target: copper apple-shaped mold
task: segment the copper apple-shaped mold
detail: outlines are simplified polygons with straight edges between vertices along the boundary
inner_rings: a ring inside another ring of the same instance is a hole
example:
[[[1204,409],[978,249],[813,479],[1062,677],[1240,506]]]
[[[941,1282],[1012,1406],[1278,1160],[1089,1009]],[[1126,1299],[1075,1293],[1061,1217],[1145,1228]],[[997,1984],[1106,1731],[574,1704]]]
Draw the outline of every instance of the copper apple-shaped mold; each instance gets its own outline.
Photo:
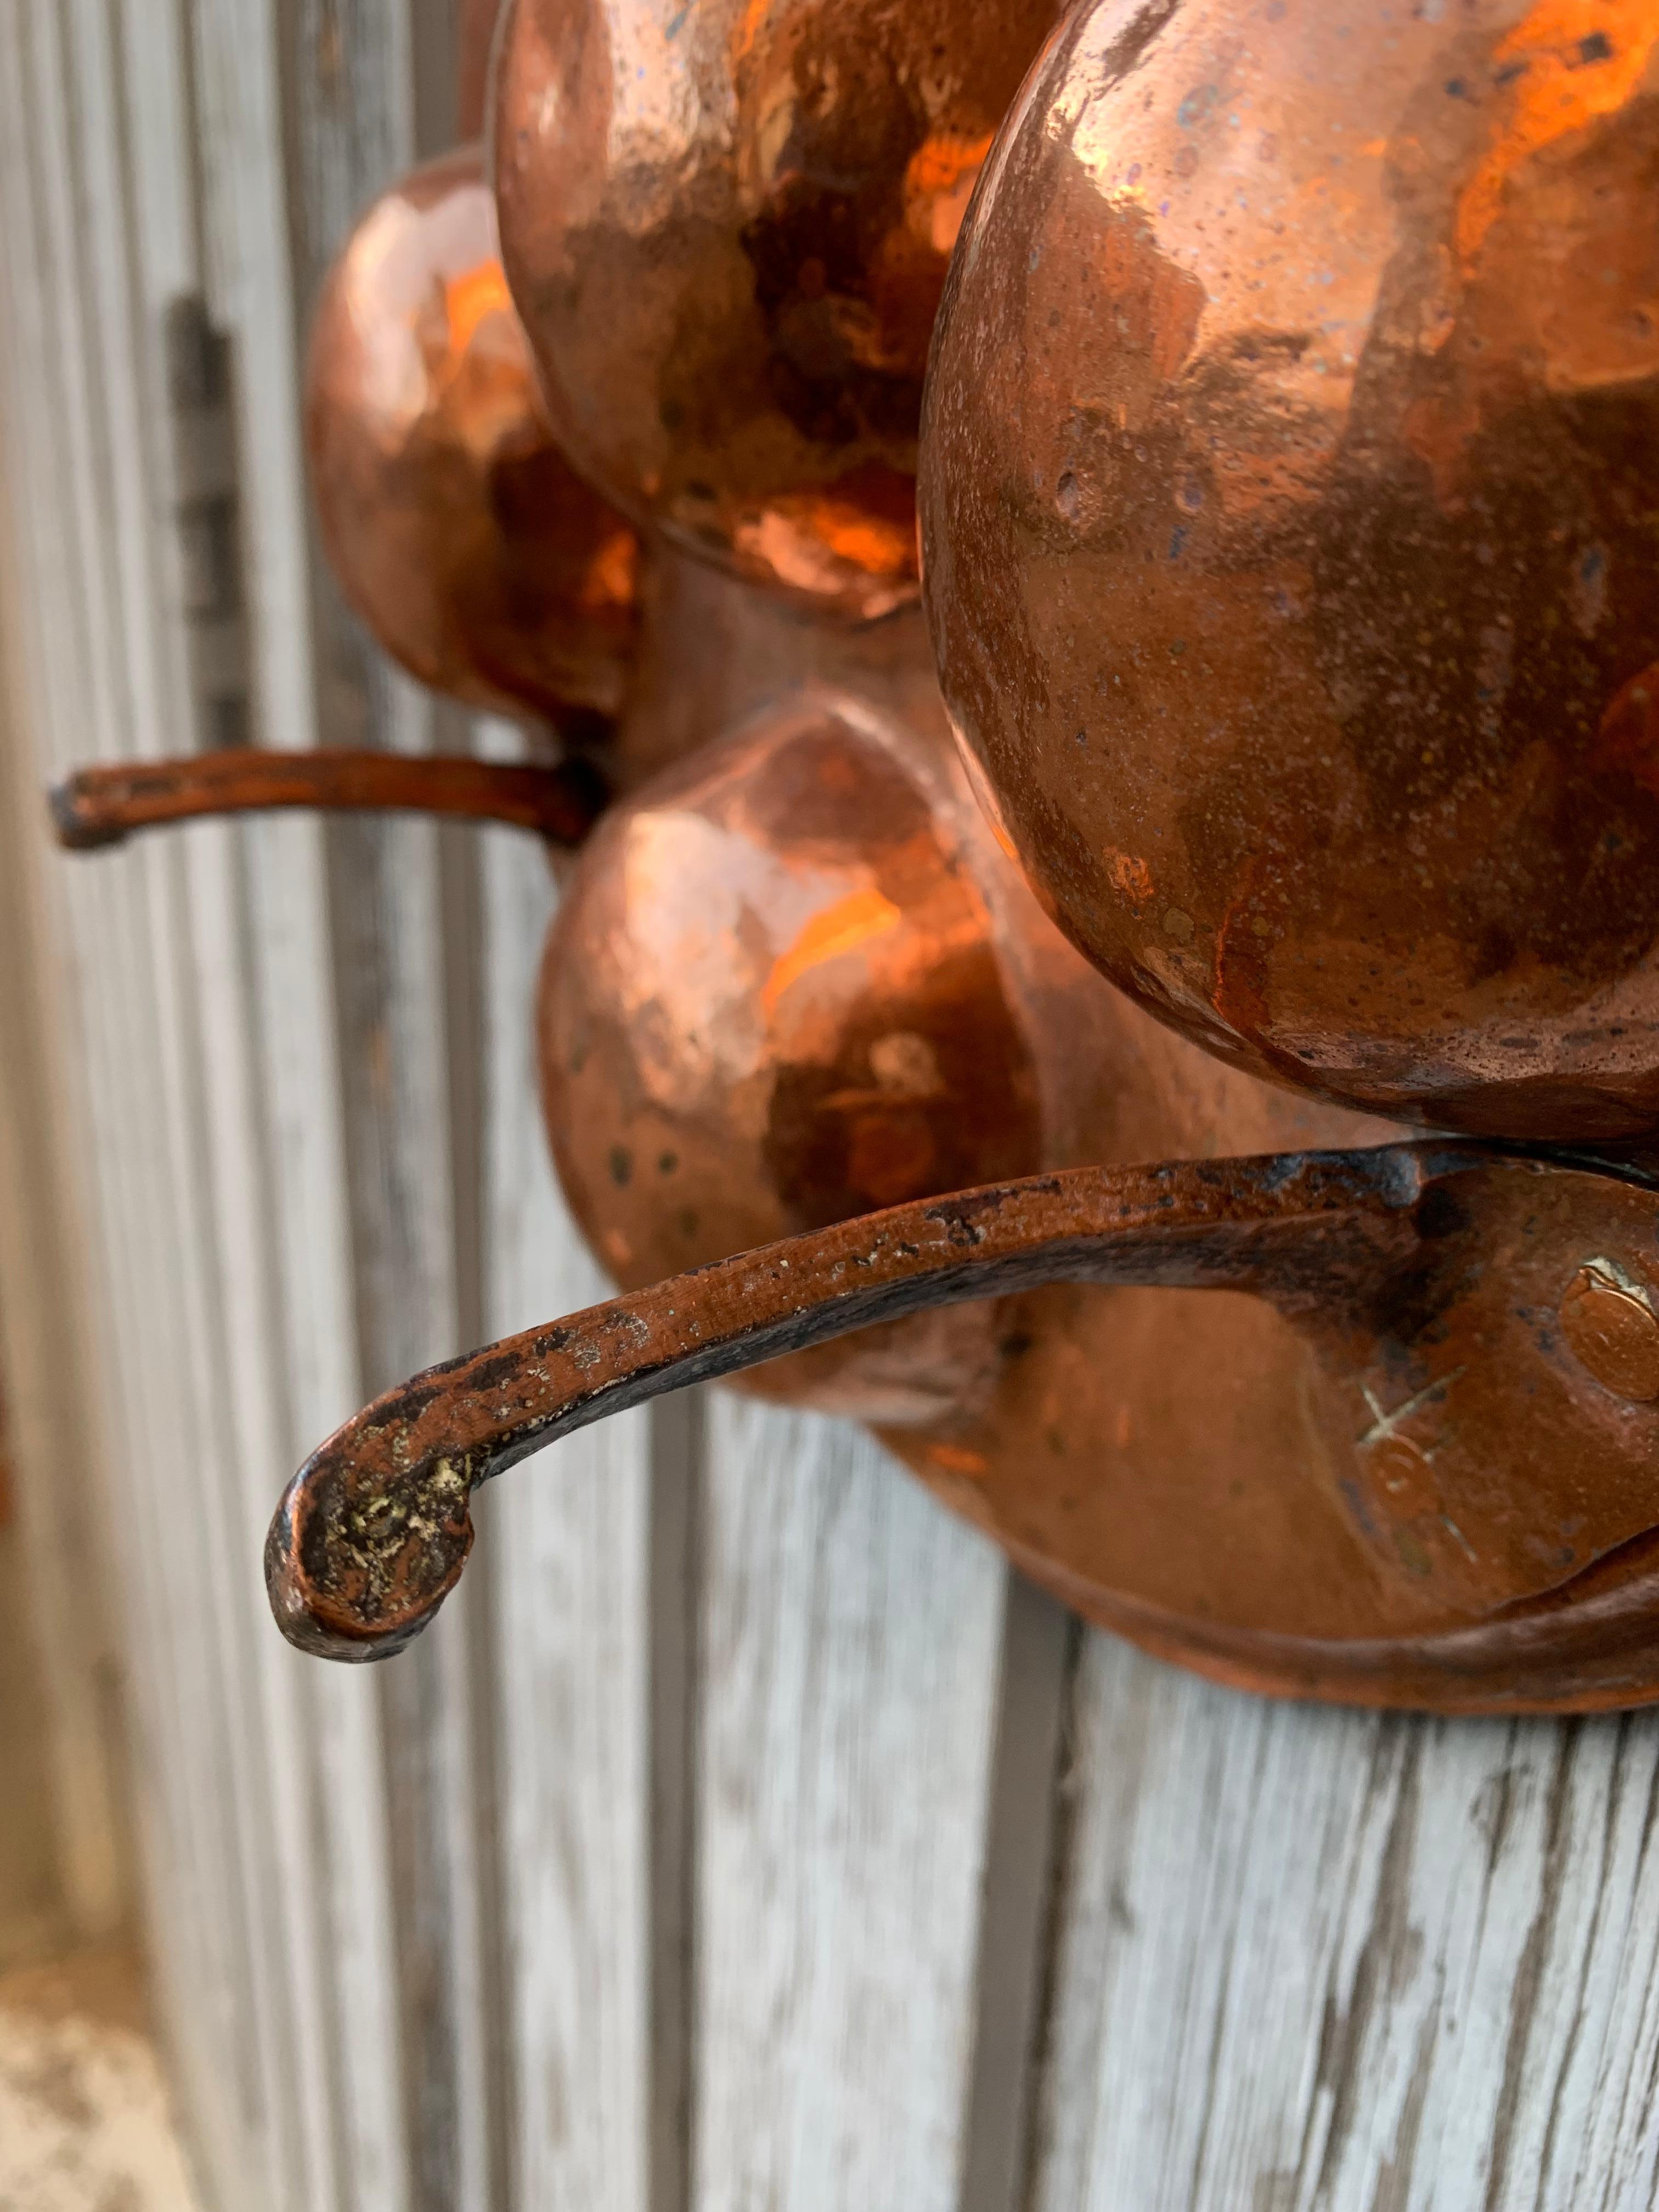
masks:
[[[494,200],[475,147],[422,167],[381,197],[359,222],[326,278],[314,314],[307,365],[305,422],[313,496],[324,548],[347,599],[388,652],[425,684],[478,708],[544,720],[575,735],[599,735],[623,702],[636,639],[641,550],[635,530],[574,471],[554,438],[499,259]]]
[[[1465,0],[1443,8],[1098,4],[1077,11],[1030,78],[968,222],[939,321],[924,431],[921,499],[929,617],[950,709],[1027,870],[1090,959],[1163,1018],[1241,1066],[1367,1109],[1486,1135],[1547,1140],[1644,1139],[1659,1109],[1659,11],[1582,0]]]
[[[879,701],[811,685],[696,753],[612,811],[569,877],[542,963],[537,1053],[549,1139],[566,1198],[600,1264],[626,1290],[896,1202],[1054,1168],[1174,1150],[1365,1142],[1396,1131],[1290,1097],[1225,1069],[1150,1024],[1086,964],[1047,919],[976,807],[934,696],[919,684]],[[988,1301],[911,1316],[750,1370],[741,1379],[759,1394],[906,1431],[905,1455],[938,1487],[981,1460],[963,1425],[998,1419],[1013,1361],[1027,1379],[1047,1362],[1051,1318]],[[1119,1413],[1104,1370],[1073,1400],[1086,1431]],[[1217,1459],[1215,1431],[1200,1419],[1197,1461]],[[1239,1364],[1276,1372],[1255,1342]],[[1162,1308],[1153,1300],[1139,1325],[1162,1335]],[[1068,1342],[1097,1316],[1066,1318]],[[1215,1370],[1233,1370],[1231,1343],[1217,1350]],[[1104,1330],[1132,1325],[1116,1306]]]
[[[301,1470],[271,1525],[267,1581],[285,1633],[337,1658],[393,1651],[427,1621],[465,1565],[475,1487],[556,1436],[669,1389],[977,1302],[994,1315],[991,1364],[889,1440],[1029,1569],[1091,1617],[1224,1678],[1268,1690],[1456,1710],[1579,1710],[1658,1698],[1659,1540],[1650,1478],[1659,1419],[1659,1201],[1631,1144],[1650,1128],[1645,860],[1650,593],[1652,32],[1643,10],[1480,0],[1393,22],[1343,0],[1312,16],[1193,3],[1083,8],[1056,39],[991,154],[939,331],[922,461],[928,599],[948,701],[997,840],[1077,942],[1139,1003],[1097,995],[1101,1023],[1036,1033],[1083,1070],[1114,1069],[1077,1127],[1097,1164],[918,1197],[711,1264],[428,1371],[356,1415]],[[496,87],[503,186],[544,187],[543,265],[513,279],[532,328],[564,319],[617,178],[661,185],[629,131],[715,113],[789,7],[629,75],[626,40],[657,17],[517,3]],[[847,82],[782,36],[761,167]],[[1352,1146],[1307,1091],[1504,1139]],[[669,353],[686,362],[748,295],[696,290]],[[735,557],[713,482],[690,482],[708,550]],[[1253,1121],[1271,1152],[1143,1165],[1140,1147],[1248,1153]],[[674,451],[708,442],[705,419],[668,408]],[[1002,911],[985,942],[1002,958],[1021,940]],[[532,18],[544,52],[515,94]]]
[[[497,45],[492,138],[504,258],[560,436],[597,484],[684,549],[814,608],[854,618],[876,617],[915,596],[915,440],[930,331],[957,228],[997,124],[1059,10],[1055,0],[915,0],[901,9],[875,0],[705,0],[692,9],[650,0],[512,0]]]
[[[1053,1162],[1056,1102],[1043,1096],[1031,1012],[973,864],[946,738],[843,694],[809,689],[693,756],[611,812],[568,884],[542,965],[538,1024],[542,1095],[552,1152],[567,1199],[592,1249],[614,1279],[629,1288],[902,1200],[1030,1171]],[[915,1316],[756,1370],[746,1380],[763,1395],[875,1421],[922,1424],[988,1397],[997,1358],[995,1310],[976,1305]],[[1109,988],[1060,941],[1082,1018]],[[1052,927],[1025,893],[1029,921],[1052,938]]]

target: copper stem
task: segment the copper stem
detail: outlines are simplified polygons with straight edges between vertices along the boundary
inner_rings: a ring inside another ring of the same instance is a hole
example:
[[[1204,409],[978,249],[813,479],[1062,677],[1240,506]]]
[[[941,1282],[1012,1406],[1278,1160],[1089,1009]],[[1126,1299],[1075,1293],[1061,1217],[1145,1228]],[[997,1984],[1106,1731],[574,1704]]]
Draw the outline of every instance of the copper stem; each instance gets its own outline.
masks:
[[[239,749],[167,760],[138,760],[82,769],[52,789],[50,803],[58,840],[68,849],[89,849],[119,843],[132,831],[201,817],[283,808],[416,811],[508,823],[538,833],[555,844],[571,848],[580,844],[606,802],[604,781],[591,763],[575,757],[553,766],[496,763],[465,757],[342,750],[281,751]]]
[[[289,1486],[268,1536],[265,1572],[274,1613],[290,1642],[326,1656],[367,1659],[391,1653],[423,1626],[459,1576],[472,1540],[467,1499],[476,1486],[559,1437],[629,1406],[911,1311],[1062,1280],[1255,1291],[1291,1313],[1347,1304],[1417,1252],[1416,1206],[1432,1178],[1455,1170],[1529,1167],[1471,1146],[1420,1144],[1342,1152],[1083,1170],[907,1204],[732,1258],[509,1339],[415,1377],[356,1415],[312,1456]]]

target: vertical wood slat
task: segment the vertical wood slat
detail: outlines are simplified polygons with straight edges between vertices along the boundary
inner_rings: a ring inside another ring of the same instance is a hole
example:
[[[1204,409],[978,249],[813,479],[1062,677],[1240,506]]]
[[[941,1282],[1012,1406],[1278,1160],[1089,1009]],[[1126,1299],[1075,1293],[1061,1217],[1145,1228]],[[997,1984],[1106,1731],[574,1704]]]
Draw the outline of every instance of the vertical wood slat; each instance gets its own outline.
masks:
[[[252,727],[268,743],[306,745],[318,741],[312,611],[298,441],[295,284],[288,228],[289,194],[276,15],[260,0],[204,0],[192,15],[209,312],[234,348],[242,509],[256,660]],[[343,1103],[349,1047],[341,1035],[327,915],[327,841],[316,824],[279,822],[243,833],[258,1091],[269,1112],[270,1186],[289,1427],[287,1452],[362,1395],[363,1372],[351,1261],[350,1162]],[[308,1882],[314,1924],[289,1931],[295,1954],[323,1957],[301,2044],[327,2071],[305,2100],[307,2180],[355,2211],[406,2212],[412,2162],[397,2055],[401,2047],[379,1687],[369,1679],[327,1682],[301,1680],[287,1781],[307,1785],[311,1832],[270,1869],[279,1882]]]
[[[397,2049],[395,2015],[374,1993],[386,1985],[384,1809],[368,1760],[375,1720],[372,1686],[297,1668],[258,1620],[257,1532],[298,1441],[356,1400],[338,1158],[329,1158],[334,1098],[330,1008],[314,835],[251,836],[246,913],[222,832],[124,860],[68,896],[82,911],[89,1053],[110,1253],[125,1254],[110,1303],[127,1343],[120,1410],[134,1499],[142,1618],[134,1639],[150,1674],[141,1771],[157,1784],[150,1855],[178,2037],[205,2152],[226,2201],[317,2204],[402,2201],[403,2125],[381,2053]],[[47,315],[53,343],[18,349],[7,396],[19,395],[40,481],[23,505],[43,646],[39,720],[60,767],[99,738],[150,750],[179,743],[187,719],[149,664],[149,625],[165,631],[180,605],[155,489],[134,477],[158,461],[156,349],[164,310],[194,275],[180,223],[170,266],[153,210],[186,204],[190,189],[134,193],[135,240],[118,219],[128,195],[106,166],[116,149],[142,148],[141,170],[190,156],[189,133],[161,137],[153,112],[119,129],[105,9],[80,7],[59,23],[14,12],[4,25],[27,200],[38,211],[30,264],[7,271],[25,309]],[[237,190],[210,191],[207,211],[244,368],[242,446],[256,456],[247,515],[264,649],[259,721],[290,743],[312,734],[290,674],[307,662],[305,631],[284,622],[282,511],[296,498],[279,234],[258,222],[283,171],[268,131],[270,40],[236,40],[205,9],[198,15],[199,79],[222,96]],[[184,52],[152,8],[121,21],[153,67],[129,82],[149,99]],[[259,1195],[266,1138],[278,1194],[275,1240]],[[179,1480],[198,1482],[198,1512],[185,1514]],[[30,384],[70,363],[63,387]]]
[[[513,2097],[511,2205],[524,2209],[568,2204],[596,2212],[645,2212],[649,2201],[647,2082],[651,1849],[647,1815],[651,1431],[648,1415],[636,1412],[567,1440],[479,1500],[476,1510],[496,1593],[501,1878],[507,1929],[506,2017]],[[530,1006],[553,891],[545,858],[527,839],[491,830],[482,834],[487,991],[488,1327],[492,1334],[526,1327],[606,1294],[571,1230],[552,1179],[537,1109]]]
[[[120,1927],[130,1909],[127,1838],[120,1806],[121,1750],[111,1692],[118,1662],[110,1607],[112,1578],[94,1479],[99,1460],[92,1404],[92,1364],[80,1325],[89,1300],[83,1218],[66,1142],[70,1086],[62,1063],[63,1042],[47,999],[46,903],[35,842],[25,827],[38,796],[25,773],[13,691],[12,587],[0,543],[0,1371],[4,1380],[1,1530],[13,1509],[21,1536],[15,1568],[26,1587],[16,1589],[9,1557],[6,1602],[22,1616],[7,1623],[7,1669],[21,1645],[32,1665],[27,1683],[8,1673],[9,1709],[36,1729],[34,1698],[44,1702],[43,1783],[52,1803],[39,1828],[53,1864],[41,1936],[57,1944],[106,1937]],[[0,450],[0,510],[4,507],[4,453]],[[13,1779],[27,1792],[32,1776]]]
[[[1659,2063],[1659,1869],[1653,1847],[1659,1796],[1659,1727],[1651,1715],[1579,1723],[1451,1723],[1271,1705],[1188,1679],[1097,1637],[1080,1674],[1075,1722],[1079,1799],[1063,1879],[1065,1930],[1034,2203],[1043,2212],[1115,2212],[1124,2204],[1304,2212],[1534,2206],[1549,2212],[1650,2205],[1659,2185],[1654,2089]]]
[[[775,2204],[803,2212],[878,2203],[948,2212],[957,2201],[969,2070],[982,1841],[1004,1570],[984,1540],[949,1521],[872,1443],[846,1427],[714,1398],[705,1561],[697,1944],[696,2203],[707,2208]]]
[[[362,1387],[372,1393],[453,1350],[467,1335],[460,1310],[445,985],[465,988],[443,954],[442,842],[431,824],[356,820],[329,825],[325,843]],[[489,1638],[474,1618],[488,1595],[481,1578],[402,1667],[376,1680],[392,1856],[392,1928],[404,2056],[404,2130],[410,2149],[410,2204],[422,2210],[485,2198],[504,2155],[485,2020],[491,1938],[480,1919],[479,1823],[471,1807]],[[299,320],[361,206],[411,163],[417,152],[415,21],[401,0],[364,0],[343,9],[310,3],[274,15],[287,109],[288,194]],[[386,667],[313,563],[319,734],[327,742],[427,749],[434,738],[432,702]],[[453,55],[447,9],[422,9],[422,45]]]
[[[100,441],[98,376],[123,377],[131,349],[100,282],[109,271],[82,260],[76,213],[89,107],[108,147],[108,61],[82,12],[27,20],[15,10],[5,26],[7,200],[16,218],[9,241],[9,400],[23,399],[9,426],[21,580],[31,647],[30,708],[47,758],[60,760],[90,729],[127,726],[130,630],[115,600],[125,578],[108,557],[112,465],[130,483],[143,447],[112,455]],[[177,1142],[179,1097],[156,995],[166,993],[170,882],[155,868],[113,874],[88,895],[77,916],[91,1013],[82,1038],[92,1080],[82,1088],[81,1148],[98,1178],[114,1280],[105,1310],[121,1379],[122,1442],[137,1479],[120,1498],[126,1544],[155,1561],[161,1540],[146,1480],[174,1469],[186,1486],[204,1452],[191,1429],[195,1369],[166,1321],[144,1341],[126,1301],[149,1295],[181,1321],[191,1309],[184,1273],[193,1218],[185,1197],[166,1236]],[[177,1893],[160,1899],[174,1982],[193,1988],[192,2057],[218,2041],[201,2124],[216,2142],[234,2135],[236,2096],[252,2071],[229,1992],[230,1962],[212,1939],[234,1926],[224,1848],[209,1832],[221,1802],[205,1790],[143,1792],[153,1863],[191,1868],[216,1911],[211,1931],[192,1920]],[[208,1623],[173,1621],[154,1606],[141,1624],[153,1666],[139,1708],[140,1752],[178,1717],[208,1736],[217,1726],[222,1676],[201,1642]],[[118,1117],[118,1068],[140,1091],[127,1117]],[[154,1387],[156,1352],[177,1355],[166,1392]],[[46,404],[38,380],[69,366]],[[153,939],[163,949],[154,967],[143,959]]]

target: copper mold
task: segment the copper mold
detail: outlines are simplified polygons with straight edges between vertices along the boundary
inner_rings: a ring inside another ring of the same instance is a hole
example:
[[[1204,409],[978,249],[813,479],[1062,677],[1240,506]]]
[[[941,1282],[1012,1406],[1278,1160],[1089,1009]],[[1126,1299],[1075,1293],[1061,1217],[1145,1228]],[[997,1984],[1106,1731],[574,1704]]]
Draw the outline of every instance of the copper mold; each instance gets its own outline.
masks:
[[[1579,1711],[1659,1699],[1659,1212],[1654,946],[1659,943],[1659,17],[1608,0],[1468,0],[1454,10],[1095,0],[1066,18],[991,137],[1054,11],[714,4],[667,21],[642,0],[510,0],[491,94],[503,259],[515,307],[489,309],[523,435],[683,547],[823,615],[867,618],[913,597],[912,479],[918,475],[927,611],[955,745],[922,685],[879,702],[809,692],[640,789],[588,842],[547,955],[538,1020],[549,1133],[572,1201],[625,1295],[420,1376],[354,1417],[301,1470],[271,1525],[267,1582],[284,1633],[333,1658],[383,1656],[417,1633],[463,1570],[477,1486],[572,1429],[686,1383],[726,1376],[869,1419],[920,1476],[1087,1617],[1223,1679],[1272,1692],[1454,1711]],[[435,241],[455,206],[491,254],[476,164],[406,191],[386,233],[417,244],[406,293],[354,241],[319,331],[341,453],[313,437],[326,539],[368,620],[460,696],[509,698],[496,646],[602,509],[528,502],[559,545],[507,536],[495,496],[445,459],[474,442],[473,384]],[[572,633],[568,580],[512,647],[567,654],[544,711],[621,696],[633,599]],[[71,792],[61,818],[79,840],[200,808],[139,782]],[[569,791],[468,792],[556,839],[590,826]],[[374,430],[367,368],[382,339],[418,399],[410,429]],[[240,803],[292,803],[299,786],[250,769]],[[331,803],[404,803],[343,769]],[[920,434],[921,368],[949,257]]]
[[[1302,1340],[1329,1407],[1328,1480],[1356,1539],[1323,1635],[1304,1618],[1321,1534],[1280,1551],[1277,1588],[1250,1593],[1259,1622],[1176,1619],[1136,1594],[1095,1587],[1072,1549],[1018,1548],[1022,1562],[1084,1612],[1223,1677],[1267,1690],[1455,1710],[1583,1709],[1659,1695],[1651,1478],[1659,1413],[1585,1368],[1559,1322],[1561,1282],[1576,1283],[1593,1245],[1654,1328],[1650,1279],[1638,1269],[1659,1226],[1659,1196],[1607,1173],[1450,1142],[1348,1152],[1073,1171],[894,1209],[735,1259],[516,1337],[413,1380],[356,1415],[301,1470],[273,1522],[265,1561],[274,1612],[292,1642],[333,1658],[369,1659],[398,1649],[424,1626],[460,1574],[472,1539],[468,1501],[477,1485],[560,1436],[655,1395],[934,1304],[1076,1282],[1243,1292],[1266,1302]],[[1169,1542],[1212,1542],[1218,1532],[1170,1525]]]
[[[1054,0],[916,0],[897,10],[883,0],[709,0],[674,11],[640,0],[512,0],[501,34],[494,93],[495,175],[507,272],[538,357],[558,434],[585,471],[623,507],[682,548],[818,611],[868,619],[914,599],[916,440],[929,336],[957,232],[997,125],[1059,10]]]
[[[924,433],[921,501],[930,621],[950,711],[1030,877],[1089,958],[1160,1018],[1244,1068],[1365,1109],[1444,1128],[1542,1142],[1644,1140],[1659,1111],[1659,11],[1597,0],[1480,0],[1395,11],[1342,0],[1285,8],[1206,0],[1132,9],[1097,3],[1073,15],[1027,84],[965,230],[939,320]]]
[[[348,599],[385,648],[422,683],[478,708],[549,722],[578,736],[600,738],[625,699],[637,628],[641,550],[635,530],[572,469],[550,430],[499,258],[494,202],[474,148],[427,165],[383,196],[362,218],[325,280],[313,322],[306,380],[306,437],[313,499],[325,551]]]

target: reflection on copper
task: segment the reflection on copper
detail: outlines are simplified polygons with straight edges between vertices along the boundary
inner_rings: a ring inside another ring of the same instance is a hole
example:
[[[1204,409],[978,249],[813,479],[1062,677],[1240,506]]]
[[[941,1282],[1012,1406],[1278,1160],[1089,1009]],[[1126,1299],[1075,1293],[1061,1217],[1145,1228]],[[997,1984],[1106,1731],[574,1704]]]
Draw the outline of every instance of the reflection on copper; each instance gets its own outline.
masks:
[[[562,437],[596,483],[684,549],[811,606],[855,617],[877,617],[915,596],[915,446],[927,344],[950,253],[994,131],[1058,10],[1054,0],[1018,0],[992,9],[965,0],[922,0],[896,13],[881,0],[717,0],[666,15],[645,0],[513,0],[500,51],[494,137],[504,255]]]
[[[1253,15],[1247,38],[1230,0],[1191,0],[1178,9],[1085,6],[1044,56],[975,210],[943,312],[923,440],[922,511],[930,618],[951,712],[1031,875],[1089,957],[1160,1018],[1247,1068],[1362,1107],[1481,1133],[1553,1140],[1642,1140],[1659,1121],[1659,805],[1648,686],[1659,655],[1659,21],[1645,0],[1494,0],[1395,14],[1342,0]]]
[[[571,880],[547,947],[539,1000],[540,1055],[547,1125],[566,1194],[602,1265],[633,1286],[774,1238],[911,1197],[1041,1166],[1049,1150],[1024,1006],[993,939],[994,921],[963,842],[963,797],[941,743],[842,694],[809,690],[654,781],[611,815]],[[995,1309],[973,1306],[883,1328],[759,1371],[754,1387],[788,1401],[905,1424],[937,1419],[987,1398],[997,1356]],[[1078,959],[1066,954],[1083,999],[1109,994]]]
[[[375,204],[359,224],[325,283],[313,325],[307,370],[306,422],[313,497],[325,547],[344,593],[381,643],[422,681],[478,708],[569,723],[571,707],[615,714],[623,699],[636,630],[640,544],[632,529],[575,474],[553,441],[498,255],[493,202],[475,148],[420,169]]]
[[[809,691],[659,778],[605,822],[572,878],[544,962],[539,1024],[544,1110],[565,1193],[601,1265],[630,1289],[786,1235],[933,1192],[1075,1163],[1376,1141],[1392,1129],[1254,1083],[1169,1035],[1097,978],[1046,920],[980,814],[937,720]],[[1102,1516],[1127,1532],[1118,1567],[1134,1587],[1156,1572],[1208,1602],[1231,1556],[1269,1547],[1295,1528],[1352,1564],[1353,1541],[1328,1482],[1299,1483],[1282,1470],[1323,1457],[1304,1353],[1278,1316],[1259,1304],[1134,1291],[1067,1292],[921,1316],[759,1369],[748,1383],[768,1395],[893,1425],[890,1441],[924,1479],[960,1506],[964,1452],[987,1480],[969,1500],[985,1521],[1004,1481],[1021,1502],[1020,1530],[1064,1510],[1079,1451],[1102,1498],[1158,1483],[1189,1494],[1185,1518],[1194,1529],[1228,1526],[1229,1543],[1173,1544],[1161,1517],[1130,1508]],[[1045,1457],[1032,1468],[1029,1418],[1032,1393],[1062,1395],[1066,1416],[1044,1416]],[[1236,1508],[1229,1485],[1255,1468],[1273,1503]],[[1139,1407],[1133,1446],[1110,1447],[1116,1415]],[[1206,1348],[1201,1375],[1183,1357],[1198,1330]]]

